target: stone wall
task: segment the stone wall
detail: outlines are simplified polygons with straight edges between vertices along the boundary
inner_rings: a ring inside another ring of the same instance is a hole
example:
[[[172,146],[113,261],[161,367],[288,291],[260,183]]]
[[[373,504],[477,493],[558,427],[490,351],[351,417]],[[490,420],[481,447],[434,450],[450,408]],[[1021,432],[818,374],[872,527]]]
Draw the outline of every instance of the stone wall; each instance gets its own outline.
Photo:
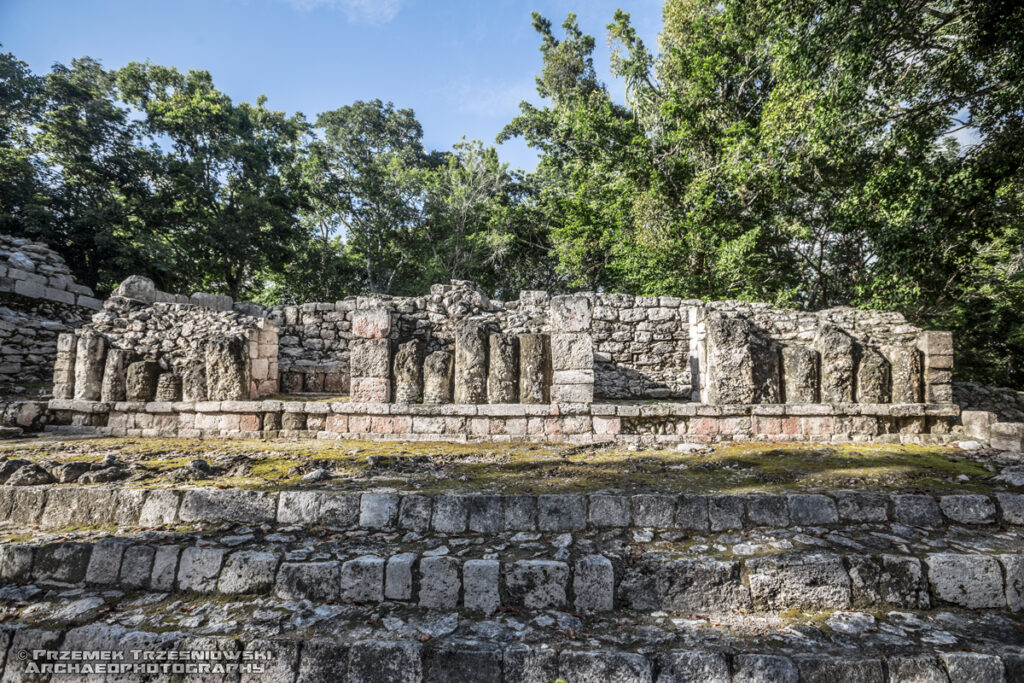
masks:
[[[70,271],[62,258],[44,244],[0,234],[0,385],[15,393],[25,390],[25,385],[49,383],[57,350],[57,334],[80,327],[100,305],[90,288],[75,283]]]

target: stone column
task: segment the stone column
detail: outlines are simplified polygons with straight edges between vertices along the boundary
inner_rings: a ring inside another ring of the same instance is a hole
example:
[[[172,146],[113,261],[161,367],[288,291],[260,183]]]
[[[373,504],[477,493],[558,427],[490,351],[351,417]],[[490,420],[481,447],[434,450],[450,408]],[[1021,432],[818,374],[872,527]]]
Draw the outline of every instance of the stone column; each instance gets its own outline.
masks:
[[[794,344],[786,344],[782,349],[784,400],[788,403],[817,403],[819,399],[818,380],[818,353],[812,349]]]
[[[78,337],[73,333],[60,333],[57,339],[57,353],[54,367],[53,384],[53,396],[58,399],[74,399],[75,373],[75,363],[77,351]]]
[[[155,400],[161,402],[175,402],[181,400],[182,382],[181,378],[172,372],[165,372],[159,375],[155,395]]]
[[[707,333],[707,366],[705,383],[706,403],[718,405],[747,404],[754,403],[756,395],[754,368],[754,355],[750,340],[751,334],[750,324],[746,319],[727,317],[719,313],[710,315],[706,323]]]
[[[952,391],[952,370],[954,366],[953,345],[952,333],[947,331],[925,331],[919,336],[918,347],[924,355],[925,401],[929,403],[949,404],[953,402]]]
[[[853,401],[854,366],[854,340],[839,328],[826,324],[819,327],[816,334],[815,343],[821,359],[820,381],[821,403],[844,403]]]
[[[891,379],[890,366],[888,360],[874,348],[864,347],[861,353],[857,374],[857,402],[862,403],[888,403],[890,399]]]
[[[214,401],[235,400],[247,400],[250,396],[250,371],[247,355],[247,340],[239,337],[208,340],[205,345],[205,370],[208,400]]]
[[[428,355],[424,361],[423,370],[423,377],[424,387],[423,398],[425,404],[447,404],[452,402],[452,356],[448,351],[440,350]]]
[[[161,371],[159,364],[154,361],[140,361],[129,364],[126,371],[126,400],[131,401],[140,401],[145,402],[152,401],[155,395],[159,376]]]
[[[521,334],[518,339],[519,343],[519,399],[521,403],[532,404],[543,404],[551,401],[549,392],[551,371],[550,354],[550,337],[545,334]]]
[[[423,394],[423,355],[424,345],[421,340],[416,339],[399,345],[394,361],[395,393],[395,402],[407,404],[416,403]]]
[[[703,307],[691,304],[688,308],[689,365],[691,378],[691,402],[702,402],[706,397],[707,354],[706,347],[706,312]]]
[[[108,402],[122,401],[126,400],[126,374],[129,358],[129,352],[123,349],[111,348],[107,352],[101,388],[101,400]]]
[[[923,399],[923,372],[921,354],[915,346],[904,345],[886,347],[884,350],[891,366],[892,390],[892,403],[920,403]]]
[[[495,333],[490,335],[489,342],[489,361],[487,383],[487,394],[488,402],[493,404],[506,403],[516,403],[518,399],[518,368],[519,362],[518,340],[514,337]]]
[[[182,380],[182,400],[191,402],[200,401],[206,401],[208,396],[206,381],[205,362],[195,359],[190,359],[184,366],[180,368]]]
[[[78,339],[76,351],[74,399],[95,401],[100,399],[103,372],[105,360],[106,344],[105,339],[100,335],[91,331],[87,331]]]
[[[350,400],[359,403],[385,403],[391,401],[390,360],[390,343],[389,336],[392,328],[391,313],[386,308],[376,306],[353,311],[352,326],[353,339],[350,345]]]
[[[485,327],[478,321],[465,320],[458,324],[455,335],[454,394],[454,402],[460,404],[472,404],[485,403],[487,396],[487,352]]]
[[[552,374],[551,379],[550,400],[554,403],[592,403],[594,395],[594,367],[593,342],[590,332],[592,317],[592,306],[589,298],[579,295],[552,296],[550,324],[553,331],[550,340]]]

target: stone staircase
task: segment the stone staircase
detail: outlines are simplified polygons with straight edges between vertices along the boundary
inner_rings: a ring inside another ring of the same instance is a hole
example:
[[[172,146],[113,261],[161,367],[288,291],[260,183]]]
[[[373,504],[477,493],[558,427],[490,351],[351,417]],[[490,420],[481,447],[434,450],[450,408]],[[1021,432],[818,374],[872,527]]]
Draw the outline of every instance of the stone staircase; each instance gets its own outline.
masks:
[[[37,651],[128,653],[107,664],[130,664],[137,668],[94,673],[57,668],[52,680],[491,681],[825,681],[841,676],[853,681],[1024,681],[1024,495],[1009,492],[929,494],[846,491],[768,495],[629,493],[494,495],[336,490],[311,486],[277,492],[215,488],[147,489],[122,486],[0,487],[0,581],[2,681],[51,680]],[[131,654],[146,651],[150,659],[141,663]]]

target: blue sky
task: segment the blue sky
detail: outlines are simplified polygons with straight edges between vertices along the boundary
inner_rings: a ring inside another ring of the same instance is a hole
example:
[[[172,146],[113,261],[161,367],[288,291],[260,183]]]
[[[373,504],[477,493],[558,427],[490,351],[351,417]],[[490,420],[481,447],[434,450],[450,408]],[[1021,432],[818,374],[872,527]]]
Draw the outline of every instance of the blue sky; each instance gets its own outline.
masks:
[[[481,0],[475,1],[403,0],[0,0],[0,44],[42,74],[55,62],[69,62],[73,57],[92,56],[109,68],[148,59],[156,63],[211,71],[217,86],[235,100],[252,100],[266,93],[269,106],[289,112],[301,111],[311,120],[316,113],[354,102],[377,98],[414,109],[424,129],[425,144],[431,149],[447,149],[464,135],[491,143],[524,98],[539,103],[533,81],[540,68],[539,38],[530,25],[530,12],[536,9],[559,25],[569,11],[577,12],[582,29],[598,38],[594,64],[616,98],[621,100],[622,84],[610,78],[605,27],[617,7],[630,12],[643,40],[653,49],[661,22],[661,0]],[[537,157],[519,140],[499,147],[502,158],[516,167],[533,169]]]

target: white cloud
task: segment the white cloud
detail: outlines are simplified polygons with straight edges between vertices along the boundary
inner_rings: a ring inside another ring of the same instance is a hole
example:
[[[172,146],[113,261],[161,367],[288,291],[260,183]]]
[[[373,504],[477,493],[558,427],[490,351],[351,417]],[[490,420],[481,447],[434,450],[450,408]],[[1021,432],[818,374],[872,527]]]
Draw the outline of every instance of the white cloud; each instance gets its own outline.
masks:
[[[492,81],[475,81],[471,83],[454,84],[445,89],[445,95],[458,111],[485,117],[513,116],[518,110],[519,103],[524,100],[537,99],[535,80],[531,79],[510,83],[504,83]]]
[[[296,9],[302,11],[309,11],[323,7],[344,12],[351,23],[362,23],[374,25],[381,25],[386,24],[393,20],[400,10],[403,0],[283,0]]]

